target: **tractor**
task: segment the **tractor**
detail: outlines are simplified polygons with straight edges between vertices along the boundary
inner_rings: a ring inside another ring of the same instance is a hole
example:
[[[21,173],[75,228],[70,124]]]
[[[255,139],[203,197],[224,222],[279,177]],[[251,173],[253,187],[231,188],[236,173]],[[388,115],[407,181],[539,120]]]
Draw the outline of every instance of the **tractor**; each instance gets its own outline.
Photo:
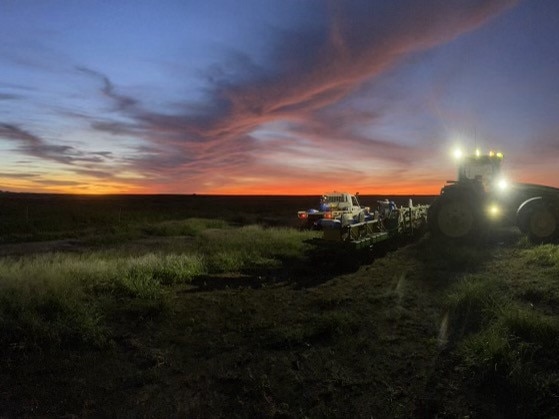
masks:
[[[494,224],[515,225],[534,243],[547,243],[559,240],[559,188],[539,185],[519,183],[507,184],[501,176],[502,153],[491,152],[484,156],[477,150],[475,154],[461,158],[458,170],[458,180],[448,181],[430,207],[428,213],[428,226],[433,235],[458,240],[467,240],[479,237]]]

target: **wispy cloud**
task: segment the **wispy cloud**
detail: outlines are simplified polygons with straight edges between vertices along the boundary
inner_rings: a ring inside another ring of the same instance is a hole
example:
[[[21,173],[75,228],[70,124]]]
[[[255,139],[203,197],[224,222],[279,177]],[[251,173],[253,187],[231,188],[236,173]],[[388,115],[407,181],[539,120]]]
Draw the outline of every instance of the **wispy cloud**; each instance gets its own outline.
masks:
[[[103,74],[88,68],[79,66],[75,68],[80,72],[100,79],[101,79],[103,83],[102,92],[107,98],[111,99],[112,102],[116,104],[116,110],[124,111],[130,108],[132,108],[137,104],[137,100],[133,98],[123,95],[116,93],[115,88],[113,84],[108,77]]]
[[[16,179],[25,178],[36,178],[40,175],[31,173],[7,172],[0,172],[0,178],[12,178]]]
[[[73,165],[83,163],[101,163],[111,158],[112,153],[107,151],[88,153],[71,146],[65,145],[50,144],[40,137],[33,134],[15,125],[3,123],[0,123],[0,137],[14,141],[17,145],[17,149],[21,152],[35,157],[69,165]]]
[[[277,33],[275,45],[270,45],[271,57],[276,66],[256,66],[246,57],[236,60],[235,67],[220,72],[218,63],[211,69],[207,78],[209,101],[199,106],[205,112],[189,113],[162,113],[143,109],[140,99],[119,93],[109,77],[99,71],[81,67],[77,70],[98,80],[102,83],[101,91],[114,107],[133,122],[96,121],[91,124],[94,129],[113,134],[135,133],[152,142],[154,151],[133,160],[139,171],[147,171],[163,178],[213,177],[226,170],[236,174],[258,166],[258,161],[251,161],[251,155],[265,155],[268,144],[257,142],[250,132],[264,124],[279,120],[288,121],[291,134],[318,147],[330,147],[333,153],[351,150],[353,154],[369,152],[377,156],[404,165],[412,158],[409,147],[349,129],[360,119],[369,123],[374,121],[375,115],[329,109],[357,89],[366,81],[378,75],[407,55],[449,41],[463,33],[474,29],[516,2],[508,0],[448,1],[429,0],[380,3],[367,1],[330,2],[328,20],[313,28]]]
[[[68,110],[67,115],[87,121],[94,132],[105,135],[132,137],[142,141],[136,148],[136,153],[118,159],[137,173],[145,174],[154,189],[167,188],[177,191],[213,191],[231,185],[231,190],[241,191],[245,182],[274,184],[295,179],[293,168],[295,158],[300,158],[302,171],[305,161],[312,159],[313,149],[350,158],[371,154],[377,159],[388,161],[393,174],[410,164],[416,150],[379,134],[351,127],[375,123],[378,114],[357,109],[335,108],[339,103],[409,55],[450,41],[462,34],[475,29],[514,4],[516,0],[401,0],[388,2],[357,0],[311,3],[317,7],[328,7],[328,13],[318,14],[313,25],[289,30],[270,28],[267,62],[258,64],[245,52],[233,52],[226,61],[216,63],[204,71],[206,98],[196,103],[189,101],[153,110],[139,93],[132,94],[117,85],[102,67],[74,66],[75,73],[95,80],[113,115],[88,115]],[[0,136],[18,142],[18,150],[29,155],[73,166],[86,163],[86,167],[73,168],[75,172],[102,179],[112,177],[102,164],[117,157],[108,151],[84,152],[72,146],[51,144],[18,124],[1,123]],[[255,132],[260,128],[279,121],[284,122],[284,133],[264,142]],[[365,168],[350,172],[333,162],[329,169],[332,180],[344,174],[350,183],[362,178]],[[290,157],[295,157],[282,168],[278,157],[276,167],[263,166],[261,162],[274,155]],[[13,95],[5,94],[0,100],[15,99]]]
[[[21,96],[13,94],[0,93],[0,100],[13,100],[20,99],[21,97]]]

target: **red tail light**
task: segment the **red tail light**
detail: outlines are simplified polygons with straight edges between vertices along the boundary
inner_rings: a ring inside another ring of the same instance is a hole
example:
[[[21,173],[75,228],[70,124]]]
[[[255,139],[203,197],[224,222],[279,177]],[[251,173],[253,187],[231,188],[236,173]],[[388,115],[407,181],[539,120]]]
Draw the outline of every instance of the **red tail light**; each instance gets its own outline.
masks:
[[[306,212],[302,212],[298,214],[298,216],[300,219],[304,219],[308,218],[308,214]]]
[[[332,219],[333,217],[331,212],[325,212],[324,214],[324,218],[327,219]]]

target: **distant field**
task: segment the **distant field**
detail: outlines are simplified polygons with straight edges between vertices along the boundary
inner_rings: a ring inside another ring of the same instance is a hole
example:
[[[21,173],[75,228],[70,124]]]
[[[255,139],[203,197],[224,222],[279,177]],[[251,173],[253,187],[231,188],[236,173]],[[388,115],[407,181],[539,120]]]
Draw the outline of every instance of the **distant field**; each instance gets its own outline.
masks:
[[[319,251],[309,239],[320,237],[320,232],[296,230],[296,210],[316,206],[318,197],[130,196],[89,197],[1,194],[2,238],[0,245],[0,416],[13,417],[412,417],[546,418],[559,416],[559,245],[533,246],[514,229],[497,229],[477,243],[453,243],[433,239],[427,233],[416,241],[388,242],[359,257],[345,251]],[[364,196],[361,203],[373,207],[380,197]],[[413,197],[415,203],[430,203],[433,197]],[[409,197],[391,197],[399,204],[407,204]]]
[[[315,208],[318,204],[319,196],[221,196],[199,195],[110,195],[106,196],[29,194],[0,193],[0,243],[80,237],[87,234],[124,232],[132,226],[192,217],[217,218],[240,225],[254,224],[284,226],[293,226],[297,224],[296,211],[302,209]],[[390,198],[400,205],[407,205],[409,197],[418,203],[429,203],[434,198],[429,196],[405,197],[394,196]],[[377,207],[376,199],[388,198],[384,196],[361,196],[362,205]]]

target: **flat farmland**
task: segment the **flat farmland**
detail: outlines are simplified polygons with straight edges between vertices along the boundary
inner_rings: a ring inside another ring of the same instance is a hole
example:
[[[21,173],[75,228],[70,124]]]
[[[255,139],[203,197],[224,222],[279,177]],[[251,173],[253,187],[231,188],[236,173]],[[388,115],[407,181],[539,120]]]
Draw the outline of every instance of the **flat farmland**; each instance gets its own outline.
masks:
[[[388,243],[359,259],[344,251],[322,252],[311,243],[321,232],[297,230],[296,210],[316,207],[318,196],[88,196],[5,194],[0,194],[0,416],[244,417],[551,417],[559,415],[559,377],[556,353],[559,349],[559,250],[557,245],[532,246],[513,228],[494,229],[477,243],[459,244],[435,240],[427,233],[413,241]],[[430,203],[434,197],[390,197],[399,204]],[[375,208],[379,196],[362,196],[362,204]]]

